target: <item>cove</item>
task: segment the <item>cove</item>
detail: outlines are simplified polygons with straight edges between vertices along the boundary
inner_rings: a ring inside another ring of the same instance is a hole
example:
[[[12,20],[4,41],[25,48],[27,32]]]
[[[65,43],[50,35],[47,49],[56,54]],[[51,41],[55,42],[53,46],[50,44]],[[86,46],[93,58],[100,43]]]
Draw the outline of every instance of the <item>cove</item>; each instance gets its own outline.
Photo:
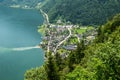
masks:
[[[24,74],[26,70],[37,67],[41,66],[44,62],[44,52],[42,49],[34,47],[37,45],[41,42],[41,33],[40,35],[37,31],[37,26],[43,23],[43,18],[39,11],[32,9],[20,9],[12,8],[1,6],[0,7],[0,80],[23,80],[24,78]]]

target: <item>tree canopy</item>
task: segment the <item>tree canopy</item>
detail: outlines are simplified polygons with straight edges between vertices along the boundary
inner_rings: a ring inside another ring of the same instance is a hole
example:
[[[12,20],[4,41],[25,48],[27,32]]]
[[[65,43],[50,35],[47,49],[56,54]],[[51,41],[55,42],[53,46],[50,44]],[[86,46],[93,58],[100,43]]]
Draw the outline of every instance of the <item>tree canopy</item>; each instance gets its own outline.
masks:
[[[50,22],[54,23],[55,22],[59,19],[63,18],[61,19],[72,22],[74,24],[91,25],[100,25],[106,22],[108,19],[120,12],[120,0],[47,0],[47,1],[46,5],[43,6],[43,10],[47,12],[49,16],[50,20]]]
[[[44,69],[37,69],[37,71],[32,69],[33,70],[27,71],[27,72],[25,76],[25,80],[29,80],[29,78],[32,80],[41,80],[40,77],[43,76],[43,78],[44,78],[46,74],[46,78],[42,80],[51,80],[55,79],[59,80],[120,80],[120,22],[119,24],[120,18],[120,14],[118,14],[101,27],[99,27],[98,31],[98,35],[97,35],[95,40],[90,44],[85,46],[83,41],[80,42],[82,43],[78,43],[78,46],[76,50],[71,52],[68,56],[68,57],[61,59],[63,58],[59,58],[60,62],[59,63],[58,58],[56,62],[56,57],[51,55],[48,56],[48,59],[45,64]],[[58,65],[62,67],[63,68],[59,68]],[[46,72],[40,72],[43,71],[43,70]],[[35,73],[36,75],[36,76],[34,75]],[[39,71],[39,74],[36,73],[38,73]],[[31,75],[32,73],[32,77]],[[100,41],[101,40],[103,41]]]

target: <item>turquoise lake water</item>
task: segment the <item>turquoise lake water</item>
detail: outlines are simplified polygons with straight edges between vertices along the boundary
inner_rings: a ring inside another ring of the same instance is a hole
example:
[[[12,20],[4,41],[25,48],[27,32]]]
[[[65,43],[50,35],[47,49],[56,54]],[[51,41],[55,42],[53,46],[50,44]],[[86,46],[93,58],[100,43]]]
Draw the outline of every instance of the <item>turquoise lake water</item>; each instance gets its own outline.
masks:
[[[37,67],[41,66],[44,62],[44,53],[42,49],[38,48],[34,47],[39,44],[41,40],[41,36],[37,31],[37,26],[43,23],[43,18],[39,11],[35,10],[19,9],[11,8],[0,6],[0,80],[23,80],[24,78],[24,74],[26,70]]]

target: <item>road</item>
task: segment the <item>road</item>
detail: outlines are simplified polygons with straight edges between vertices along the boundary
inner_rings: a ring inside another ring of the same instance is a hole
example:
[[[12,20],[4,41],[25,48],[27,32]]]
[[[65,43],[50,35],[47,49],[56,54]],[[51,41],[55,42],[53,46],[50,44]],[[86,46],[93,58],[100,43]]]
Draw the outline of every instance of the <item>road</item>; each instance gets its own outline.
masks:
[[[44,18],[47,25],[50,25],[49,18],[47,14],[41,9],[40,10],[40,11],[42,14]]]
[[[71,27],[66,28],[68,29],[69,33],[69,34],[63,41],[59,42],[54,51],[54,54],[56,54],[56,52],[59,46],[61,46],[66,40],[70,38],[72,34],[71,29]],[[51,24],[50,24],[48,15],[41,9],[40,10],[44,17],[46,21],[45,21],[47,25],[51,26]],[[50,50],[51,37],[50,31],[48,27],[47,29],[48,29],[49,36],[50,35],[47,47],[47,52],[51,51]]]
[[[80,41],[80,37],[79,39],[78,35],[74,35],[77,37],[78,41],[79,43]]]
[[[45,24],[48,26],[49,25],[50,26],[52,24],[50,24],[48,15],[41,9],[40,10],[40,11],[42,14],[45,20]],[[51,41],[51,36],[49,28],[46,27],[49,35],[50,35],[47,47],[47,52],[50,52],[50,46],[49,48]]]
[[[71,29],[72,28],[68,28],[69,34],[63,41],[59,42],[54,51],[54,54],[56,54],[56,52],[59,46],[61,46],[66,40],[70,38],[72,34]]]
[[[47,52],[49,53],[50,52],[50,48],[51,38],[50,30],[48,28],[49,37],[50,35],[47,47]]]

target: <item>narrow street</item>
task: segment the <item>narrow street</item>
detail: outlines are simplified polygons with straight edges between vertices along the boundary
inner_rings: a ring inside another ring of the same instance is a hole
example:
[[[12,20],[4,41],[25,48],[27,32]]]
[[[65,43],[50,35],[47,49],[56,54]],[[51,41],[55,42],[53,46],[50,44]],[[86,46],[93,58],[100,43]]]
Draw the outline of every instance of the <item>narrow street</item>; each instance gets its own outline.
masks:
[[[54,51],[54,54],[56,54],[58,47],[62,45],[66,40],[70,38],[72,34],[71,29],[72,28],[68,28],[69,34],[63,41],[59,42]]]

